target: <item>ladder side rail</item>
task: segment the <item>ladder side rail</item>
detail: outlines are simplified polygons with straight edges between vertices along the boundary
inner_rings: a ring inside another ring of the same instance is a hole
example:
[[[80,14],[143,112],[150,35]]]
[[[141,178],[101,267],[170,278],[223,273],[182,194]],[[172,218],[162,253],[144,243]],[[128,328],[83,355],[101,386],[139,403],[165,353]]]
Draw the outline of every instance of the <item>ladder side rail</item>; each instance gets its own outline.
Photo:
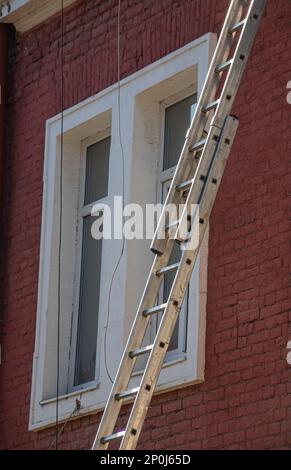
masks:
[[[152,301],[151,295],[157,295],[163,278],[155,276],[152,281],[152,273],[157,271],[159,263],[162,266],[167,264],[164,259],[155,259],[143,296],[142,300],[138,309],[132,329],[113,385],[93,445],[93,449],[106,449],[109,443],[103,444],[100,443],[101,436],[112,434],[115,425],[120,411],[121,405],[120,401],[115,400],[115,394],[127,387],[135,362],[136,361],[128,357],[129,349],[134,349],[135,345],[138,347],[138,341],[140,345],[148,323],[148,319],[144,318],[141,313],[143,310],[151,306],[146,304],[145,298],[149,298]],[[243,10],[240,0],[232,0],[216,50],[217,51],[212,60],[211,69],[215,72],[216,65],[222,61],[228,53],[226,53],[223,47],[224,43],[228,42],[230,50],[231,45],[229,38],[228,30],[229,26],[239,20]],[[209,71],[198,105],[201,109],[205,103],[215,95],[215,88],[210,86],[212,77]],[[190,138],[190,132],[188,132],[189,136],[186,140],[182,153],[194,156],[189,152]],[[160,229],[159,235],[161,238],[164,231],[164,222],[162,226],[163,233]],[[160,220],[166,220],[166,216],[164,212],[161,216]],[[207,119],[205,115],[205,122],[201,127],[205,127]],[[192,125],[195,121],[195,117],[197,113],[197,108],[192,123]],[[152,284],[156,284],[156,287],[152,288]],[[180,166],[181,157],[177,166]],[[126,375],[122,372],[126,370]]]
[[[176,170],[158,225],[151,247],[152,251],[158,254],[155,259],[139,306],[133,324],[98,430],[92,449],[107,449],[109,442],[118,437],[123,437],[120,449],[134,449],[136,445],[159,375],[178,316],[179,312],[205,231],[237,128],[238,122],[236,118],[228,116],[239,87],[240,82],[267,0],[251,0],[246,17],[242,20],[241,16],[249,0],[232,0],[222,30],[192,122],[187,134]],[[177,237],[178,230],[191,205],[200,202],[202,217],[199,227],[199,247],[195,250],[188,250],[183,252],[171,290],[159,327],[154,344],[148,347],[149,357],[141,381],[140,389],[127,390],[133,370],[149,321],[150,315],[142,315],[145,310],[152,314],[153,307],[163,279],[163,272],[168,264],[174,245],[174,239],[169,237],[170,228],[163,239],[166,223],[166,204],[178,204],[181,200],[181,194],[176,188],[186,183],[190,189],[188,194],[182,219],[172,228]],[[122,404],[126,398],[136,396],[125,431],[112,435]],[[211,115],[211,109],[215,109],[208,136],[203,143],[203,151],[197,164],[194,158],[197,150],[189,148],[197,143],[202,137]],[[211,101],[215,97],[221,82],[219,73],[227,69],[227,74],[219,100],[214,107]],[[233,43],[233,33],[240,30],[238,41],[232,61],[224,62],[228,59]],[[134,350],[137,355],[129,355]]]
[[[119,393],[127,388],[135,365],[136,359],[129,356],[130,352],[140,347],[149,322],[149,318],[143,315],[144,310],[152,307],[160,288],[164,276],[157,276],[155,273],[168,264],[174,243],[172,238],[169,245],[169,250],[161,257],[155,257],[140,304],[136,313],[130,333],[123,353],[122,358],[113,383],[94,442],[91,450],[107,450],[109,443],[101,444],[101,438],[112,434],[123,402],[115,399],[115,395]]]
[[[185,250],[182,255],[180,266],[176,274],[169,297],[166,309],[160,323],[156,338],[143,375],[139,391],[135,399],[124,436],[119,450],[131,450],[135,449],[152,397],[175,326],[184,297],[206,229],[209,218],[225,167],[238,126],[238,119],[233,117],[227,117],[223,134],[218,148],[213,166],[212,166],[201,206],[202,215],[205,219],[205,223],[199,225],[199,243],[197,249],[193,250]],[[212,177],[218,181],[216,185],[211,184]],[[230,144],[226,143],[230,140]]]
[[[217,44],[200,97],[198,101],[195,113],[190,127],[187,133],[186,138],[168,194],[165,202],[165,206],[179,202],[180,197],[176,190],[177,185],[187,179],[192,169],[193,161],[193,152],[189,151],[190,147],[201,139],[208,120],[208,114],[202,111],[205,106],[214,99],[220,82],[219,76],[216,72],[216,68],[228,58],[233,42],[233,36],[229,32],[230,27],[238,22],[241,18],[245,3],[240,0],[232,0]],[[163,254],[166,244],[166,240],[161,239],[161,234],[164,230],[165,213],[163,210],[151,245],[152,251],[157,254]]]
[[[214,125],[220,124],[224,119],[224,117],[230,113],[233,106],[248,59],[251,52],[262,17],[266,6],[267,0],[252,0],[246,16],[246,20],[241,32],[234,54],[234,59],[231,65],[220,96],[220,104],[217,109],[213,118],[212,123]]]
[[[232,64],[227,78],[222,91],[220,103],[213,118],[211,125],[211,134],[215,133],[215,127],[219,128],[223,120],[223,116],[228,115],[232,108],[240,83],[243,74],[246,66],[247,60],[254,42],[258,27],[266,4],[266,0],[252,0],[247,16],[247,20],[245,24],[234,55],[235,58]],[[197,199],[197,179],[195,178],[188,195],[179,225],[185,226],[190,210],[191,204],[195,204]],[[200,165],[205,158],[209,161],[209,149],[206,144],[202,155]],[[181,233],[178,227],[174,238],[182,242]],[[207,139],[207,143],[211,146],[209,139]]]

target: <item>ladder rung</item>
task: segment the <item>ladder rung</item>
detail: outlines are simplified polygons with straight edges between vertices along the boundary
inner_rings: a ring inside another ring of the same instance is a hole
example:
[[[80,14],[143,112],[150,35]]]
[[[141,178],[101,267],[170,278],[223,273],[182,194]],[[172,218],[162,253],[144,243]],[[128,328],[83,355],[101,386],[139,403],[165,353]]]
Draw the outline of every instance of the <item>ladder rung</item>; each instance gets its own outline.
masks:
[[[164,310],[165,309],[167,304],[166,303],[149,309],[144,310],[143,312],[143,316],[146,316],[144,317],[158,313]]]
[[[232,65],[233,61],[233,59],[231,59],[223,63],[216,68],[216,72],[218,72],[219,73],[224,71],[228,69]]]
[[[189,179],[191,180],[188,180],[176,186],[176,190],[179,191],[184,191],[188,189],[192,186],[194,180],[193,179]]]
[[[189,150],[191,152],[197,151],[201,149],[205,146],[206,140],[207,139],[202,139],[202,140],[191,146]]]
[[[218,106],[220,100],[218,100],[220,99],[216,100],[212,102],[211,102],[202,109],[203,112],[205,113],[210,111],[214,109]]]
[[[245,19],[235,24],[231,27],[230,26],[229,33],[232,34],[233,34],[233,33],[238,31],[243,28],[244,25],[246,21],[246,19]]]
[[[134,396],[138,393],[139,389],[139,387],[135,387],[137,388],[130,389],[126,391],[118,393],[115,396],[116,400],[119,400],[117,401],[124,399]]]
[[[111,435],[102,437],[100,440],[101,444],[105,444],[112,441],[116,439],[122,438],[125,434],[125,430],[124,430]]]
[[[157,271],[156,274],[159,275],[165,274],[178,268],[180,264],[179,262],[174,264],[173,264],[160,269],[160,270]]]
[[[145,354],[150,353],[153,347],[153,343],[152,345],[146,346],[129,352],[129,357],[132,358],[141,356]]]

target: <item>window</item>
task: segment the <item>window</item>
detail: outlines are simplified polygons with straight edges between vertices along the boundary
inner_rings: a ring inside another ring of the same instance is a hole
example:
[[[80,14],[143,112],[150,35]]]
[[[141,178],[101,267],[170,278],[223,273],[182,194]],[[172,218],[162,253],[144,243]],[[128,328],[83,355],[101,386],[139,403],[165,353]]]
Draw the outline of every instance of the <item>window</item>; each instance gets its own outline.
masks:
[[[165,201],[184,143],[186,134],[195,112],[197,100],[197,94],[195,93],[181,99],[167,100],[162,104],[162,122],[163,132],[161,154],[161,160],[159,176],[159,200],[163,202]],[[186,340],[187,328],[187,322],[189,306],[189,290],[188,288],[174,332],[169,345],[166,361],[170,361],[178,355],[186,352],[187,344]],[[175,270],[165,275],[161,290],[159,296],[158,303],[161,304],[167,300],[175,277]],[[181,256],[179,246],[175,243],[174,248],[169,264],[173,264],[178,262]],[[159,314],[154,322],[152,337],[153,340],[161,318]]]
[[[176,166],[183,146],[185,141],[185,137],[195,112],[197,100],[197,94],[195,93],[171,105],[166,106],[165,113],[164,136],[163,161],[161,179],[163,181],[171,179],[172,173],[170,173]]]
[[[71,379],[71,388],[79,387],[95,381],[98,373],[97,347],[101,270],[102,250],[102,240],[95,240],[91,234],[91,227],[95,219],[91,214],[92,206],[99,201],[107,202],[109,173],[109,161],[111,137],[107,137],[95,143],[88,145],[85,141],[83,148],[85,168],[81,176],[83,180],[83,190],[81,196],[81,203],[79,211],[79,225],[82,236],[79,245],[79,252],[81,256],[79,279],[79,288],[77,292],[77,301],[78,311],[74,319],[75,324],[72,348],[74,352],[72,356],[73,362],[71,366],[74,373]]]
[[[59,420],[67,420],[71,415],[78,399],[81,404],[80,415],[95,413],[104,406],[111,388],[110,377],[115,375],[153,259],[150,249],[150,240],[128,240],[115,278],[108,317],[109,285],[121,250],[122,240],[93,239],[90,233],[94,218],[89,216],[92,206],[103,201],[112,207],[114,195],[122,195],[122,162],[118,128],[118,89],[116,84],[64,112],[63,191],[63,239],[61,257],[60,377],[59,384]],[[165,199],[196,101],[196,97],[201,91],[216,40],[215,35],[207,34],[123,80],[121,84],[121,132],[125,158],[125,203],[152,204]],[[36,333],[31,394],[30,429],[36,430],[54,425],[56,401],[57,317],[59,219],[60,123],[62,117],[58,115],[48,120],[46,126],[43,206]],[[158,384],[160,391],[203,381],[204,375],[204,351],[207,275],[207,239],[193,273],[187,297]],[[137,386],[140,381],[140,369],[137,369],[129,387]],[[173,279],[167,275],[161,296],[165,295]]]

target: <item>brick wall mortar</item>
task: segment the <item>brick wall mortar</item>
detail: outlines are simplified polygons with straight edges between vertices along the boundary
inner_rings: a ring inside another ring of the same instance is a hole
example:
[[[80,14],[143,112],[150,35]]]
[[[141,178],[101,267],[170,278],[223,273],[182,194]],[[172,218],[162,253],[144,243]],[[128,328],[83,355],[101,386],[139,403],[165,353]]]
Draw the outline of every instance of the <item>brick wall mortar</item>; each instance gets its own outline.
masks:
[[[290,136],[291,107],[286,104],[286,83],[290,78],[291,37],[289,22],[291,7],[290,0],[269,0],[266,14],[236,100],[234,112],[240,119],[240,126],[211,219],[209,254],[205,383],[155,397],[138,446],[145,449],[254,449],[291,448],[291,396],[290,383],[291,371],[286,362],[286,343],[291,338],[290,227]],[[60,18],[56,17],[20,37],[11,55],[7,134],[6,188],[1,247],[1,300],[3,363],[0,368],[1,392],[0,406],[1,448],[18,449],[47,449],[54,433],[53,428],[38,432],[28,432],[28,422],[35,328],[40,235],[45,121],[60,111]],[[227,0],[145,0],[122,0],[121,48],[122,76],[126,76],[205,33],[219,31],[228,5]],[[85,2],[81,0],[65,14],[65,106],[69,107],[116,82],[117,0],[98,0]],[[60,440],[60,449],[83,449],[91,447],[99,416],[93,415],[68,423]]]

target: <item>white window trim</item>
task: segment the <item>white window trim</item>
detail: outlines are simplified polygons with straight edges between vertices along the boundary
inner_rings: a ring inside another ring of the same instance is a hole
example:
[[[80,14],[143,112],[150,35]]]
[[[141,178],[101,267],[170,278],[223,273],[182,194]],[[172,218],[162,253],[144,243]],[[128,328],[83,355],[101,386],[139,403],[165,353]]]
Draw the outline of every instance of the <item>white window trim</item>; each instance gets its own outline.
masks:
[[[157,160],[154,168],[153,161],[157,154],[152,141],[145,141],[143,151],[138,151],[136,131],[136,98],[163,83],[162,92],[166,83],[167,95],[172,97],[182,76],[186,78],[185,89],[193,82],[192,71],[193,66],[197,72],[197,86],[198,99],[201,92],[216,42],[216,35],[209,33],[177,50],[121,81],[121,107],[122,111],[121,130],[124,150],[126,155],[125,170],[128,179],[125,185],[125,203],[144,201],[143,190],[151,194],[157,183]],[[29,429],[36,430],[52,425],[55,421],[55,397],[43,401],[43,388],[45,369],[45,355],[48,308],[48,289],[51,272],[51,240],[53,232],[54,194],[56,187],[56,173],[61,116],[57,115],[46,122],[43,208],[40,256],[39,281],[35,350],[34,354]],[[110,331],[110,343],[114,345],[115,354],[109,357],[110,370],[113,375],[119,363],[141,292],[142,292],[152,259],[148,251],[141,252],[140,245],[133,242],[125,245],[125,253],[116,278],[115,294],[111,301],[111,309],[114,313],[114,324]],[[118,123],[117,108],[117,83],[64,112],[64,138],[68,150],[72,153],[80,152],[80,142],[97,132],[99,116],[107,112],[112,112],[111,131],[112,136],[109,177],[109,198],[113,196],[112,187],[116,193],[121,193],[120,168],[121,162],[117,128]],[[188,350],[187,360],[168,363],[162,371],[158,385],[158,391],[167,390],[204,380],[204,352],[207,278],[207,240],[206,238],[196,279],[197,291],[201,293],[193,299],[198,311],[192,317],[191,332],[193,339]],[[111,384],[104,371],[103,359],[101,359],[100,383],[85,390],[75,391],[59,397],[59,422],[67,420],[75,407],[76,397],[81,403],[80,416],[95,413],[103,408],[108,397]],[[156,175],[156,180],[143,182],[146,188],[140,187],[136,188],[134,173],[137,164],[139,170],[147,164],[147,171]],[[120,251],[120,244],[114,243],[109,251],[110,255],[103,286],[106,292],[106,285]],[[132,270],[132,262],[135,258],[139,264],[140,270]],[[131,284],[139,286],[134,294],[130,290]],[[138,153],[149,155],[148,159],[142,159]],[[131,383],[137,383],[139,373]],[[103,304],[102,311],[107,310]]]
[[[164,159],[165,129],[165,123],[166,109],[171,106],[193,95],[193,89],[191,88],[185,89],[166,99],[161,104],[161,142],[159,155],[158,170],[159,175],[158,180],[158,203],[165,200],[163,190],[167,190],[169,188],[175,172],[176,166],[163,170]],[[188,321],[187,317],[192,308],[196,308],[188,301],[192,299],[187,292],[183,304],[179,317],[179,330],[178,349],[167,352],[166,360],[170,362],[178,360],[185,359],[186,357],[182,344],[185,343],[187,347],[187,325]],[[189,288],[194,290],[194,286],[192,284],[196,281],[191,277]],[[158,303],[162,303],[162,299],[160,299]],[[153,330],[155,331],[155,326]],[[196,104],[197,106],[197,99]]]
[[[98,325],[97,336],[96,364],[95,369],[95,380],[74,387],[74,380],[76,361],[76,349],[78,330],[79,306],[80,287],[81,277],[82,252],[83,240],[83,225],[84,217],[90,215],[92,209],[96,203],[101,204],[109,204],[109,195],[85,205],[84,204],[86,177],[86,166],[87,148],[92,145],[106,138],[111,136],[111,132],[107,129],[99,133],[89,137],[81,142],[80,175],[79,213],[78,220],[79,234],[77,243],[76,268],[76,285],[74,295],[74,309],[72,315],[72,336],[70,357],[69,364],[69,375],[68,379],[69,387],[73,392],[80,392],[80,390],[97,387],[99,386],[100,365],[98,358],[100,357],[101,337],[100,327]],[[98,315],[100,315],[100,307],[101,301],[99,298]],[[104,256],[102,256],[101,267],[101,273],[102,271],[102,264],[104,264]],[[101,275],[100,277],[100,285],[102,282]]]
[[[187,359],[185,353],[181,344],[186,342],[187,328],[187,321],[186,317],[189,309],[196,307],[189,304],[189,300],[187,292],[185,297],[187,300],[184,299],[180,312],[178,320],[179,324],[178,337],[178,348],[167,352],[165,361],[168,362]],[[155,323],[152,327],[153,331],[151,333],[153,336],[151,342],[153,342],[155,336],[157,331],[157,321],[158,317],[156,315],[151,321]],[[160,182],[160,189],[166,189],[166,190],[170,188],[171,181],[167,178],[163,183]],[[164,283],[162,281],[162,286],[160,291],[159,296],[158,304],[162,304],[163,300],[162,296],[164,287]],[[191,277],[190,285],[190,289],[195,287],[192,287],[192,279]],[[160,196],[158,203],[163,199]],[[161,318],[161,314],[159,314],[159,318]]]

